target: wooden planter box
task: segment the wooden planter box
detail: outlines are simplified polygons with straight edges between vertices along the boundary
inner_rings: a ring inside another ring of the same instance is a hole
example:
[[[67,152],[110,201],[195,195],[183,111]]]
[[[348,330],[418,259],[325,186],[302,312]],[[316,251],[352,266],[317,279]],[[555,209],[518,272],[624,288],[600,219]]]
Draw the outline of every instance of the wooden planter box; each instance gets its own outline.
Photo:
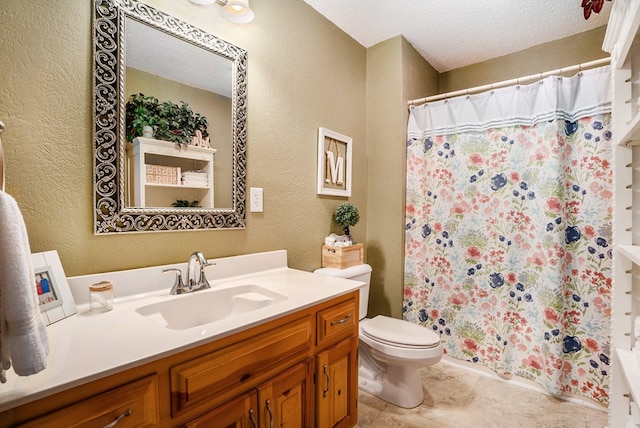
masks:
[[[357,265],[363,264],[364,248],[363,243],[350,246],[332,246],[322,245],[322,267],[343,269]]]

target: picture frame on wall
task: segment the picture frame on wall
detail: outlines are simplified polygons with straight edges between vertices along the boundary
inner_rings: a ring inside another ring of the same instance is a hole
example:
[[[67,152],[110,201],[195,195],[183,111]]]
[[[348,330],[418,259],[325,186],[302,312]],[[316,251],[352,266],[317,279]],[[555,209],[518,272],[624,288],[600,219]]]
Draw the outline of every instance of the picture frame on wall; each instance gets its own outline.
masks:
[[[351,197],[352,168],[352,138],[322,127],[318,128],[318,145],[317,194],[334,196]]]
[[[32,253],[32,261],[34,269],[34,283],[38,296],[39,307],[46,325],[48,325],[77,313],[75,301],[73,297],[57,251],[53,250],[39,253]]]

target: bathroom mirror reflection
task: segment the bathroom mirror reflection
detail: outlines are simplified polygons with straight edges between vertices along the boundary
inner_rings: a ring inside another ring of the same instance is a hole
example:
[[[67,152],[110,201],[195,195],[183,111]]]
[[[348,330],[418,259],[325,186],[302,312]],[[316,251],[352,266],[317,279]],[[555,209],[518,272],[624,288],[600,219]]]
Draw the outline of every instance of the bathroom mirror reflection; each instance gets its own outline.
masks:
[[[243,228],[245,224],[246,130],[246,51],[174,17],[134,0],[96,0],[94,22],[94,144],[95,234],[109,233],[166,230],[191,230],[221,228]],[[133,113],[138,106],[147,107],[153,103],[154,114],[144,136],[140,136],[142,120],[133,121]],[[176,128],[174,117],[186,111],[188,117]]]

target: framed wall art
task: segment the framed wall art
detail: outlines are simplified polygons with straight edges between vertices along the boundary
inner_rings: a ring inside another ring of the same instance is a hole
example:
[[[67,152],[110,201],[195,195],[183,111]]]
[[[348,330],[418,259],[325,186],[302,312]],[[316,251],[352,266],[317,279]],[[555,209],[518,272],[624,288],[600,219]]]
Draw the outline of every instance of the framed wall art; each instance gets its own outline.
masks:
[[[352,138],[321,127],[318,130],[318,159],[317,194],[324,195],[351,197],[352,168]]]
[[[37,290],[39,305],[45,324],[48,325],[74,314],[77,312],[75,302],[70,290],[67,280],[58,255],[56,250],[38,253],[32,253],[32,261],[34,268],[34,286]]]

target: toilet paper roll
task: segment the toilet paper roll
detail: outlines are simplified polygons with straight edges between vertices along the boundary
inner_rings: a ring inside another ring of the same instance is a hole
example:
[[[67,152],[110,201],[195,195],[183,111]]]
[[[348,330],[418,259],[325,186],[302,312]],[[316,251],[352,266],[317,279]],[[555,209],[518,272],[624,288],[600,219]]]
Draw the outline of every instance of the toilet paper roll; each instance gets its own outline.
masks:
[[[634,335],[636,338],[640,338],[640,316],[636,316],[634,320]]]
[[[335,244],[336,240],[333,236],[327,236],[329,237],[325,237],[324,241],[326,246],[331,246]]]

